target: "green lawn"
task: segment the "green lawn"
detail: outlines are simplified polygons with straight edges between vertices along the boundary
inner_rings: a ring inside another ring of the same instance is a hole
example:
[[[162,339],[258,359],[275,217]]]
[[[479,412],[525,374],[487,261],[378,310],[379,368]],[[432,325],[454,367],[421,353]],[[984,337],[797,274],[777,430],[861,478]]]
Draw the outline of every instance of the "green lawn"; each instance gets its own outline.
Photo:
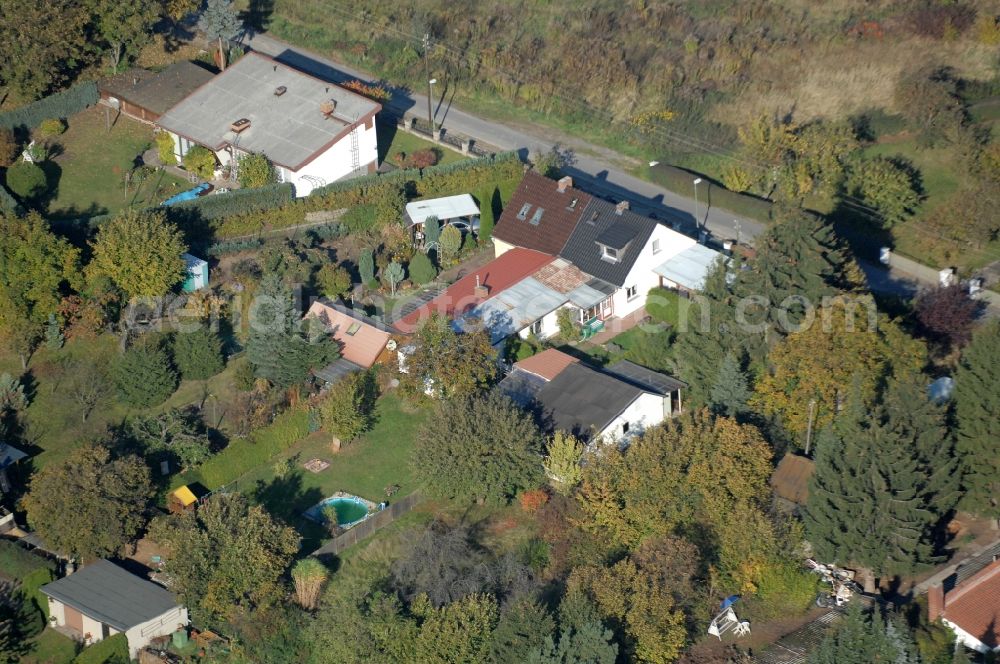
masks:
[[[394,165],[398,165],[394,157],[401,152],[408,155],[419,150],[428,149],[435,149],[440,157],[438,163],[444,164],[462,161],[469,158],[455,151],[396,128],[395,125],[378,124],[378,146],[379,162],[386,161]]]
[[[21,664],[68,664],[74,660],[76,653],[76,644],[69,638],[48,627],[46,627],[38,636],[31,641],[32,647],[29,653],[20,660]]]
[[[68,118],[68,130],[53,140],[60,146],[60,153],[47,166],[51,172],[49,178],[58,182],[47,204],[49,217],[70,218],[106,213],[113,213],[127,206],[154,206],[169,196],[190,186],[187,182],[162,170],[155,173],[138,187],[133,184],[126,195],[124,176],[137,165],[137,160],[152,143],[152,127],[121,116],[108,133],[104,107],[95,107]]]

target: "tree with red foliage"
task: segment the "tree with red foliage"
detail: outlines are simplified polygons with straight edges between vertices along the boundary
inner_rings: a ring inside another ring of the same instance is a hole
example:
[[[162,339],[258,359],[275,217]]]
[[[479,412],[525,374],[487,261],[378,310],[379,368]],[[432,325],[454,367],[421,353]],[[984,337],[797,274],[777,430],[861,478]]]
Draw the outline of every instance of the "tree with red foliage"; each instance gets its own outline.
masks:
[[[923,332],[929,339],[946,344],[950,347],[963,346],[969,341],[973,323],[981,308],[981,304],[970,297],[966,288],[959,284],[953,285],[923,292],[917,299],[915,305],[916,318]]]

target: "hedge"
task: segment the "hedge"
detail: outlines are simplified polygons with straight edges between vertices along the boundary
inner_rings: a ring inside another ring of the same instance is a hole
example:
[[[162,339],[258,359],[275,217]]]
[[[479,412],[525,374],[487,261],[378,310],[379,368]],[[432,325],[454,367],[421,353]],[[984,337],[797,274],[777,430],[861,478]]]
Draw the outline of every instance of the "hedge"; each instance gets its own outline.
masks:
[[[55,563],[47,559],[32,553],[13,542],[5,539],[0,539],[0,570],[5,575],[22,582],[28,574],[41,569],[52,571],[56,569]]]
[[[252,434],[250,438],[233,440],[227,447],[195,470],[176,477],[173,484],[177,486],[199,482],[208,489],[213,490],[230,483],[252,470],[267,463],[274,456],[284,451],[309,434],[309,412],[304,409],[294,409],[281,414],[268,426]]]
[[[0,114],[0,127],[11,129],[21,127],[32,129],[40,125],[43,120],[54,118],[65,118],[77,113],[97,103],[99,99],[99,93],[95,82],[89,81],[74,86],[64,91],[43,98],[25,106]]]
[[[82,650],[73,661],[73,664],[123,664],[130,661],[127,638],[124,633],[119,633],[102,640]]]
[[[250,189],[239,189],[223,194],[208,195],[162,208],[167,211],[168,218],[183,218],[189,215],[189,211],[197,210],[203,220],[208,220],[278,208],[294,202],[294,186],[289,183],[278,183],[263,187]]]

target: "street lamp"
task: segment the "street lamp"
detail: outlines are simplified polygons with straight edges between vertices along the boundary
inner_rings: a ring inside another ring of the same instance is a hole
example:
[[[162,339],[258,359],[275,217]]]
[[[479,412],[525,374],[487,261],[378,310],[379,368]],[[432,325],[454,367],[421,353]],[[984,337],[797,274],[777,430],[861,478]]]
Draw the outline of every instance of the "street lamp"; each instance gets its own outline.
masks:
[[[695,205],[695,212],[696,226],[700,225],[699,217],[698,188],[696,187],[703,181],[700,177],[693,180],[694,189]]]
[[[431,128],[431,135],[434,136],[436,131],[435,125],[433,117],[432,106],[433,89],[432,86],[437,82],[436,78],[430,78],[428,81],[428,118]]]

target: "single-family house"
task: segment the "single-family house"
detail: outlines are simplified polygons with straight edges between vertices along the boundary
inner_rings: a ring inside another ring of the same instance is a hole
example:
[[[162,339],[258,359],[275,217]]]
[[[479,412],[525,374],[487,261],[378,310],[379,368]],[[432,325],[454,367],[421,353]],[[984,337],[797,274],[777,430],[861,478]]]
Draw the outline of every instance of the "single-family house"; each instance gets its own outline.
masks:
[[[380,104],[349,90],[310,75],[258,53],[248,53],[186,97],[159,118],[156,124],[173,137],[176,157],[181,158],[195,145],[205,146],[215,154],[220,167],[230,165],[238,169],[238,158],[249,153],[264,153],[274,165],[279,181],[293,183],[297,196],[305,196],[315,188],[349,176],[375,172],[378,164],[375,115],[381,110]]]
[[[931,587],[928,591],[928,609],[930,622],[940,620],[954,631],[957,641],[966,647],[981,653],[1000,653],[1000,558],[994,554],[991,562],[970,574],[959,567],[959,577],[948,591],[941,583]]]
[[[156,637],[169,635],[188,624],[188,612],[170,592],[160,586],[133,574],[107,560],[98,560],[63,578],[41,587],[41,592],[47,596],[50,618],[58,629],[85,643],[95,643],[118,633],[124,633],[127,639],[130,655],[134,660],[142,649]]]
[[[567,176],[555,181],[533,171],[527,171],[498,219],[492,235],[496,257],[500,256],[515,247],[525,248],[552,255],[558,255],[581,219],[584,211],[591,200],[591,196],[573,187],[573,179]]]
[[[418,300],[406,304],[396,317],[392,325],[402,334],[413,334],[434,312],[449,319],[460,319],[487,300],[501,293],[537,271],[541,267],[553,261],[556,257],[541,252],[523,248],[515,248],[464,276],[432,298],[426,301]]]
[[[521,407],[536,409],[548,431],[566,431],[589,443],[600,441],[626,443],[631,438],[679,413],[681,409],[681,389],[687,386],[683,382],[624,360],[602,370],[590,367],[555,349],[548,349],[537,355],[514,364],[513,370],[497,387]]]
[[[315,318],[322,322],[339,347],[340,357],[329,365],[314,372],[317,377],[329,383],[333,383],[346,374],[368,369],[377,364],[386,362],[390,357],[392,350],[391,332],[386,325],[344,305],[320,298],[311,305],[305,317]]]
[[[134,68],[101,80],[97,84],[101,102],[134,119],[151,124],[193,92],[213,78],[214,73],[194,62],[180,61],[159,72]]]

